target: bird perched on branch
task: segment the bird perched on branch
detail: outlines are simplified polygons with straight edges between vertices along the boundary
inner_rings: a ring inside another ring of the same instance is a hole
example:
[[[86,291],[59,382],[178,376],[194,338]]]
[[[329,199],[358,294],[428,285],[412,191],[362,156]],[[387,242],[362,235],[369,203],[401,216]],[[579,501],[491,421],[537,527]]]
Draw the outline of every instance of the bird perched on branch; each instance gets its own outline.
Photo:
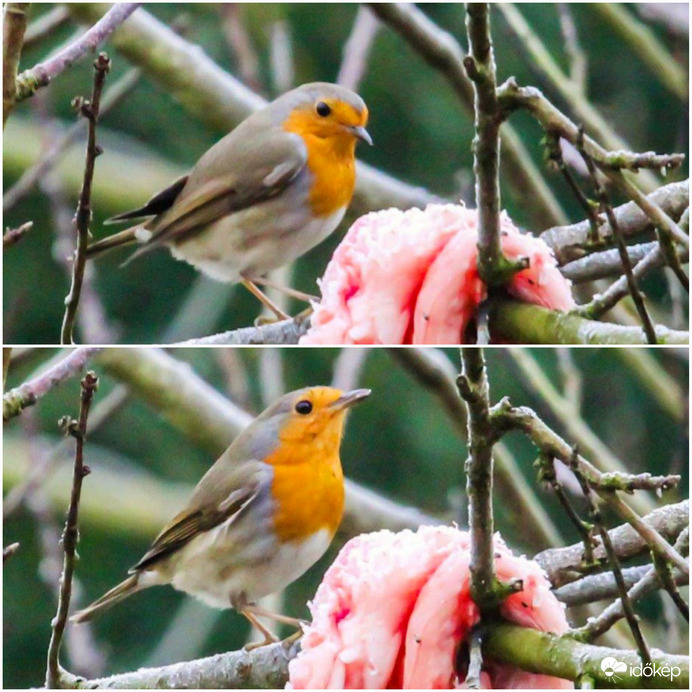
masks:
[[[367,131],[368,109],[360,96],[341,86],[325,83],[309,83],[288,92],[245,120],[204,154],[192,171],[155,196],[139,209],[116,216],[110,222],[145,219],[135,226],[91,244],[86,256],[95,257],[121,245],[142,244],[133,258],[159,246],[168,246],[175,257],[186,261],[217,280],[242,283],[281,319],[287,316],[263,294],[256,284],[268,284],[264,274],[296,259],[318,244],[337,228],[352,198],[355,182],[355,147],[358,140],[373,144]]]
[[[144,588],[165,584],[195,596],[211,606],[221,608],[233,607],[251,621],[266,637],[257,647],[277,640],[257,618],[262,616],[299,627],[299,620],[270,612],[256,605],[255,600],[278,591],[295,581],[325,553],[341,521],[344,501],[344,482],[339,451],[347,409],[369,396],[371,390],[359,389],[345,393],[329,387],[308,387],[284,395],[241,432],[199,482],[186,508],[174,517],[154,541],[147,553],[130,571],[129,577],[70,619],[76,623],[87,621],[103,610]]]

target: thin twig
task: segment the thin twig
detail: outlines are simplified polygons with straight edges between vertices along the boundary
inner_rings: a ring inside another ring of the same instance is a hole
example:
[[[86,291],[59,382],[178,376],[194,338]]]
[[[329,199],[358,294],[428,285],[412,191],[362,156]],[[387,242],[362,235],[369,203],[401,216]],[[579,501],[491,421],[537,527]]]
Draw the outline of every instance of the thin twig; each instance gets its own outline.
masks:
[[[482,628],[478,625],[471,630],[468,637],[469,645],[469,661],[467,674],[463,685],[469,689],[482,689],[481,678],[481,674],[483,662],[482,643]]]
[[[611,572],[604,572],[587,576],[553,590],[554,595],[568,607],[577,606],[615,598],[618,594],[617,586]],[[624,580],[629,590],[630,598],[635,601],[642,596],[663,586],[653,579],[647,581],[647,588],[636,594],[632,592],[632,587],[651,573],[651,565],[641,565],[636,567],[624,568],[622,571]],[[676,584],[680,586],[686,586],[690,583],[688,576],[676,571],[674,577]]]
[[[24,478],[16,485],[7,491],[3,500],[3,518],[6,519],[19,509],[39,486],[48,482],[69,449],[70,441],[66,439],[54,445],[33,464]],[[126,386],[118,385],[94,406],[90,416],[90,429],[92,433],[98,429],[116,414],[129,398],[129,391]]]
[[[623,276],[609,286],[602,294],[596,296],[587,304],[581,306],[576,310],[579,314],[590,319],[597,319],[612,308],[622,299],[630,293],[630,289],[627,276]],[[651,243],[651,248],[645,256],[631,270],[635,281],[641,279],[653,269],[667,264],[659,243]],[[679,251],[679,257],[681,261],[689,261],[689,252],[686,248]],[[620,250],[618,248],[618,259],[622,267]],[[632,248],[627,248],[630,253]]]
[[[569,263],[560,268],[561,273],[574,284],[587,282],[605,278],[621,277],[623,272],[619,252],[616,248],[592,254]],[[659,247],[659,242],[650,242],[627,246],[627,251],[633,267],[635,278],[640,279],[650,271],[666,264],[665,259],[660,251],[655,252]],[[678,252],[680,261],[685,263],[689,262],[689,251],[682,247]],[[640,268],[639,265],[646,258],[647,264]],[[626,278],[624,285],[626,290]]]
[[[32,96],[39,88],[47,86],[56,77],[90,52],[94,52],[99,45],[106,41],[121,24],[139,7],[142,3],[115,3],[102,18],[81,36],[78,40],[58,51],[55,55],[25,71],[16,78],[17,102]]]
[[[11,390],[3,395],[3,420],[6,421],[15,416],[19,415],[24,408],[34,405],[39,399],[54,387],[70,377],[79,374],[85,367],[90,358],[101,349],[93,347],[84,347],[75,349],[65,357],[61,354],[58,361],[50,365],[46,370],[35,376],[20,386]]]
[[[25,171],[16,183],[3,194],[3,210],[6,212],[30,194],[36,184],[43,179],[88,127],[88,119],[80,119],[64,133],[36,163]],[[141,70],[134,68],[126,73],[103,94],[99,110],[99,117],[104,116],[127,96],[138,83],[141,77]]]
[[[560,266],[579,259],[590,253],[588,248],[590,227],[589,221],[585,220],[571,225],[554,227],[543,232],[540,237],[550,246]],[[649,201],[657,204],[670,218],[679,219],[689,204],[689,180],[685,180],[660,187],[648,196]],[[621,230],[627,238],[650,232],[652,228],[651,219],[633,202],[628,202],[613,209]],[[612,244],[612,232],[605,219],[599,229],[600,238]],[[682,227],[682,220],[677,223]]]
[[[554,465],[554,458],[548,455],[541,454],[536,463],[539,467],[539,479],[549,484],[581,538],[584,549],[582,566],[587,569],[598,564],[594,557],[594,548],[596,544],[594,540],[592,531],[593,527],[579,517],[562,485],[558,480]]]
[[[83,183],[79,198],[75,220],[75,225],[78,235],[77,247],[75,253],[71,287],[65,302],[66,307],[61,330],[61,344],[73,344],[73,332],[86,266],[86,251],[90,234],[89,227],[92,215],[91,204],[91,191],[96,157],[103,152],[96,144],[96,126],[98,122],[101,95],[106,75],[110,68],[110,59],[102,52],[94,63],[94,80],[91,101],[78,103],[79,110],[88,120],[88,139]]]
[[[503,15],[509,27],[523,43],[532,59],[532,63],[566,101],[580,122],[584,123],[585,127],[603,142],[605,147],[612,150],[627,150],[631,149],[625,140],[616,133],[601,114],[584,95],[582,91],[560,67],[551,53],[541,39],[532,29],[518,8],[513,3],[498,3],[496,6]],[[640,176],[641,183],[649,193],[658,186],[658,180],[646,169]]]
[[[20,546],[20,543],[16,542],[6,546],[3,550],[3,563],[13,556],[18,550]]]
[[[372,12],[363,5],[359,5],[351,32],[344,46],[343,57],[336,82],[356,92],[365,73],[371,51],[380,26],[379,22],[372,13]]]
[[[614,626],[616,622],[626,616],[622,602],[618,600],[609,605],[599,616],[588,621],[586,625],[572,631],[573,636],[583,641],[591,642]],[[645,571],[640,577],[629,589],[627,593],[629,600],[633,602],[638,600],[659,586],[667,587],[660,581],[660,575],[655,567],[647,565],[639,568]],[[681,532],[676,540],[674,547],[678,551],[682,552],[689,535],[689,526]],[[684,583],[689,581],[689,575],[678,573],[675,578],[680,580]],[[687,604],[682,601],[683,614],[687,613],[686,620],[689,616]],[[672,588],[677,595],[677,589],[673,583]]]
[[[634,303],[649,344],[657,344],[656,335],[652,321],[645,306],[643,296],[634,277],[631,263],[623,235],[620,230],[607,190],[601,183],[596,173],[596,168],[592,158],[585,150],[583,144],[584,139],[583,130],[580,130],[580,135],[577,142],[577,147],[588,169],[595,190],[601,206],[605,213],[615,240],[627,283],[630,295]]]
[[[530,523],[527,527],[527,535],[534,537],[538,545],[561,545],[563,541],[554,523],[531,485],[527,481],[516,460],[505,444],[499,442],[493,447],[498,492],[506,501],[506,506],[511,507],[515,516]],[[434,395],[446,414],[449,421],[462,440],[466,441],[467,431],[466,406],[459,396],[454,367],[442,351],[436,349],[408,347],[406,348],[392,348],[388,351],[396,361],[412,374],[414,378]]]
[[[18,227],[14,228],[8,228],[3,236],[3,250],[19,242],[27,232],[33,228],[34,222],[32,221],[28,221]]]
[[[582,571],[583,544],[581,542],[573,545],[545,550],[535,555],[534,559],[546,573],[552,585],[558,587],[580,578]],[[674,542],[689,524],[690,501],[686,501],[664,506],[653,511],[641,519],[667,540]],[[639,533],[627,523],[609,531],[614,546],[620,559],[627,559],[647,552],[648,546]],[[605,556],[600,540],[596,538],[598,545],[593,552],[598,561]]]
[[[689,238],[671,218],[652,200],[653,196],[648,198],[631,180],[622,169],[627,167],[636,154],[620,151],[607,151],[591,138],[587,136],[583,137],[584,149],[598,167],[619,190],[640,207],[657,229],[669,235],[676,242],[689,248]],[[508,114],[517,109],[525,109],[535,117],[546,131],[556,133],[576,146],[581,136],[579,127],[557,108],[536,87],[520,87],[514,78],[510,78],[497,89],[498,99],[503,111]]]
[[[27,23],[27,19],[30,3],[6,3],[3,16],[3,130],[9,116],[17,100],[16,77],[22,51]]]
[[[64,552],[63,572],[60,583],[60,593],[57,613],[52,625],[52,631],[47,660],[46,687],[57,688],[61,686],[61,670],[59,662],[60,647],[69,609],[72,586],[72,578],[77,557],[76,549],[79,536],[78,521],[79,505],[83,478],[91,471],[84,463],[84,444],[86,440],[89,409],[98,384],[98,379],[93,372],[88,372],[81,383],[80,412],[78,421],[65,419],[65,432],[75,437],[76,446],[72,489],[66,522],[62,537]]]
[[[412,4],[402,3],[367,3],[370,10],[395,31],[427,62],[442,75],[449,84],[458,98],[465,112],[472,116],[474,95],[473,87],[467,77],[463,62],[464,52],[455,37],[435,24],[419,9]],[[550,219],[567,219],[566,215],[526,148],[521,138],[511,124],[505,123],[503,127],[503,165],[517,205],[533,220],[536,227],[543,227],[547,224],[564,222]]]
[[[476,202],[478,210],[478,269],[481,279],[490,287],[503,285],[513,273],[528,266],[527,260],[511,262],[503,255],[500,242],[500,188],[499,183],[500,137],[499,132],[502,119],[496,91],[495,58],[490,30],[489,3],[466,3],[466,23],[470,52],[464,59],[464,67],[474,86],[474,117],[475,135],[473,143]]]
[[[599,534],[609,562],[615,580],[618,587],[620,602],[637,647],[642,663],[651,664],[651,655],[647,644],[642,633],[632,602],[628,594],[617,555],[605,526],[599,509],[592,499],[589,484],[580,471],[577,463],[572,463],[571,468],[580,485],[589,510],[590,515],[595,527]],[[575,448],[574,459],[578,456]]]
[[[596,492],[618,515],[632,526],[652,550],[673,564],[685,574],[689,574],[689,566],[685,559],[669,545],[667,541],[618,496],[616,490],[625,491],[643,488],[668,488],[678,484],[680,476],[666,476],[654,477],[649,474],[641,474],[629,476],[622,474],[602,474],[584,458],[579,455],[575,458],[573,449],[541,420],[534,411],[526,407],[512,407],[505,398],[491,409],[493,426],[497,434],[514,429],[522,430],[539,450],[548,455],[556,458],[569,467],[576,467]]]

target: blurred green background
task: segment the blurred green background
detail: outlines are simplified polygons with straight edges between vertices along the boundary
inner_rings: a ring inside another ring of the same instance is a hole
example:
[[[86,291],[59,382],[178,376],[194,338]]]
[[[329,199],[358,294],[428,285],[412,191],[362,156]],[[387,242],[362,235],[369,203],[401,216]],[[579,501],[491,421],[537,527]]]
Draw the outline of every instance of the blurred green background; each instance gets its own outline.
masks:
[[[359,91],[371,108],[370,130],[377,146],[359,148],[360,158],[407,182],[429,188],[433,193],[473,204],[471,157],[472,124],[446,81],[385,26],[377,35]],[[252,324],[259,307],[246,291],[199,279],[195,270],[161,250],[120,268],[128,252],[117,252],[97,262],[94,283],[105,310],[99,334],[107,342],[162,343]],[[106,152],[96,163],[96,187],[108,181],[108,169],[125,165],[119,155],[136,157],[137,166],[117,170],[122,187],[94,197],[93,235],[98,238],[112,231],[101,226],[107,217],[144,202],[152,185],[162,187],[193,165],[200,155],[224,133],[208,129],[145,76],[123,102],[102,119],[98,137]],[[75,202],[73,186],[65,188],[63,176],[79,179],[83,159],[81,141],[58,174],[42,181],[42,187],[5,215],[5,226],[14,227],[31,218],[36,224],[28,237],[4,256],[4,331],[6,343],[56,344],[69,282],[63,261],[74,242],[65,242]],[[638,151],[688,151],[688,105],[672,95],[589,4],[569,4],[588,64],[588,96],[615,130]],[[257,4],[240,5],[234,20],[243,24],[259,63],[256,87],[269,99],[279,91],[271,57],[274,46],[289,48],[281,67],[291,64],[293,85],[315,80],[335,81],[358,7],[354,4]],[[70,103],[74,96],[90,93],[92,77],[91,60],[84,60],[16,109],[9,120],[4,145],[4,188],[11,186],[42,147],[55,140],[54,132],[75,120]],[[176,22],[188,40],[198,45],[224,69],[239,77],[239,63],[226,38],[219,4],[146,4],[145,9],[171,26]],[[499,80],[515,75],[520,84],[536,84],[563,109],[566,103],[534,68],[524,48],[498,11],[492,13]],[[555,4],[522,4],[520,10],[563,69],[569,68]],[[347,218],[338,232],[297,262],[292,285],[311,293],[351,219]],[[461,4],[424,4],[422,10],[465,45],[464,14]],[[69,22],[48,40],[32,47],[22,56],[22,69],[33,65],[74,34],[77,26]],[[511,119],[537,163],[542,166],[541,131],[526,114]],[[688,40],[656,23],[646,23],[681,65],[687,65]],[[557,173],[545,174],[571,220],[580,220],[584,214]],[[502,202],[516,222],[537,232],[543,230],[516,203],[505,175]],[[669,310],[666,282],[659,272],[643,286],[657,308]],[[126,60],[106,44],[114,63],[107,88],[130,68]],[[49,3],[34,5],[32,19],[53,9]],[[667,179],[685,178],[686,165]]]
[[[217,349],[176,349],[169,353],[211,386],[251,412],[258,413],[275,395],[307,385],[332,383],[336,371],[353,386],[371,387],[372,397],[352,412],[341,451],[346,476],[388,497],[464,526],[466,514],[463,467],[467,447],[436,398],[407,371],[391,351],[383,349]],[[147,548],[159,527],[183,505],[189,492],[215,458],[192,442],[134,394],[89,436],[85,460],[92,470],[83,485],[83,513],[74,609],[83,606],[119,581]],[[659,499],[646,493],[653,504],[670,503],[688,497],[688,359],[686,350],[604,349],[589,348],[558,352],[553,349],[526,349],[560,392],[566,382],[581,384],[580,414],[570,414],[570,421],[583,421],[632,472],[682,473],[682,483]],[[133,596],[88,626],[69,627],[63,659],[69,670],[91,676],[129,670],[142,665],[159,665],[239,648],[247,640],[247,623],[237,613],[215,611],[165,586]],[[57,543],[67,505],[74,445],[68,440],[54,471],[25,502],[4,519],[4,544],[20,541],[21,547],[4,567],[4,687],[41,686],[57,590],[53,581],[62,559]],[[78,415],[80,381],[73,377],[4,426],[4,496],[61,441],[56,421],[63,415]],[[508,349],[486,350],[493,402],[509,395],[513,404],[531,406],[570,443],[574,439],[537,394]],[[687,625],[664,607],[669,599],[651,594],[637,606],[649,644],[671,652],[687,652]],[[498,484],[494,503],[498,529],[512,549],[530,556],[550,546],[536,532],[526,514]],[[536,499],[557,529],[563,546],[579,539],[553,495],[536,485],[533,447],[517,434],[505,439]],[[337,540],[326,556],[288,589],[282,611],[295,616],[307,616],[306,604],[340,546]],[[15,353],[7,385],[15,388],[59,351],[40,349]],[[160,525],[146,526],[112,508],[131,502],[146,504],[149,515],[161,515]],[[92,413],[120,385],[95,359],[91,365],[101,378]],[[439,351],[452,377],[459,367],[458,350]],[[605,515],[610,526],[622,523],[616,517]]]

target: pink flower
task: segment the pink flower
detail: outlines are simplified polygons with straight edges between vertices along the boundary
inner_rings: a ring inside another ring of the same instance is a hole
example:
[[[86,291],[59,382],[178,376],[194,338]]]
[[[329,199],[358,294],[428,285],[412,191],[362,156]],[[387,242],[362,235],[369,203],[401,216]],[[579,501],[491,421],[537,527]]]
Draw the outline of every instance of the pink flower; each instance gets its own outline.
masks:
[[[322,294],[321,301],[314,305],[311,330],[301,340],[301,344],[462,344],[465,329],[479,304],[486,297],[486,290],[477,273],[477,212],[460,205],[428,205],[424,211],[414,208],[404,212],[394,209],[367,214],[354,223],[335,252],[319,284]],[[507,290],[518,299],[566,312],[575,306],[568,281],[560,273],[550,249],[542,240],[519,232],[504,211],[501,216],[502,248],[509,259],[528,257],[531,265],[513,278]]]
[[[289,664],[290,688],[299,689],[457,688],[464,685],[465,673],[456,669],[457,651],[479,619],[479,612],[470,595],[470,534],[450,527],[424,526],[414,532],[407,530],[395,534],[386,530],[358,536],[347,543],[327,572],[310,607],[313,620],[304,633],[301,653]],[[568,627],[563,606],[551,592],[548,580],[536,563],[511,554],[497,534],[495,539],[496,571],[500,580],[523,579],[523,590],[505,599],[501,614],[512,622],[544,631],[563,633]],[[509,665],[487,662],[482,681],[485,688],[574,688],[571,682],[548,676],[524,672]]]

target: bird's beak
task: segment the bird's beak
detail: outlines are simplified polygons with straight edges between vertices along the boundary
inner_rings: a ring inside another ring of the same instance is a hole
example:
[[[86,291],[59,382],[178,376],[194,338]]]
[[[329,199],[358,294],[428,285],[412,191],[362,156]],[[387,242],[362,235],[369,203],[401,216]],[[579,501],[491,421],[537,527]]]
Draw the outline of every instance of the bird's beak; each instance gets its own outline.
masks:
[[[357,389],[352,391],[345,393],[330,405],[330,409],[337,411],[349,408],[368,397],[371,393],[371,389]]]
[[[367,143],[368,145],[373,146],[373,141],[370,135],[366,129],[362,126],[358,126],[349,128],[355,137]]]

